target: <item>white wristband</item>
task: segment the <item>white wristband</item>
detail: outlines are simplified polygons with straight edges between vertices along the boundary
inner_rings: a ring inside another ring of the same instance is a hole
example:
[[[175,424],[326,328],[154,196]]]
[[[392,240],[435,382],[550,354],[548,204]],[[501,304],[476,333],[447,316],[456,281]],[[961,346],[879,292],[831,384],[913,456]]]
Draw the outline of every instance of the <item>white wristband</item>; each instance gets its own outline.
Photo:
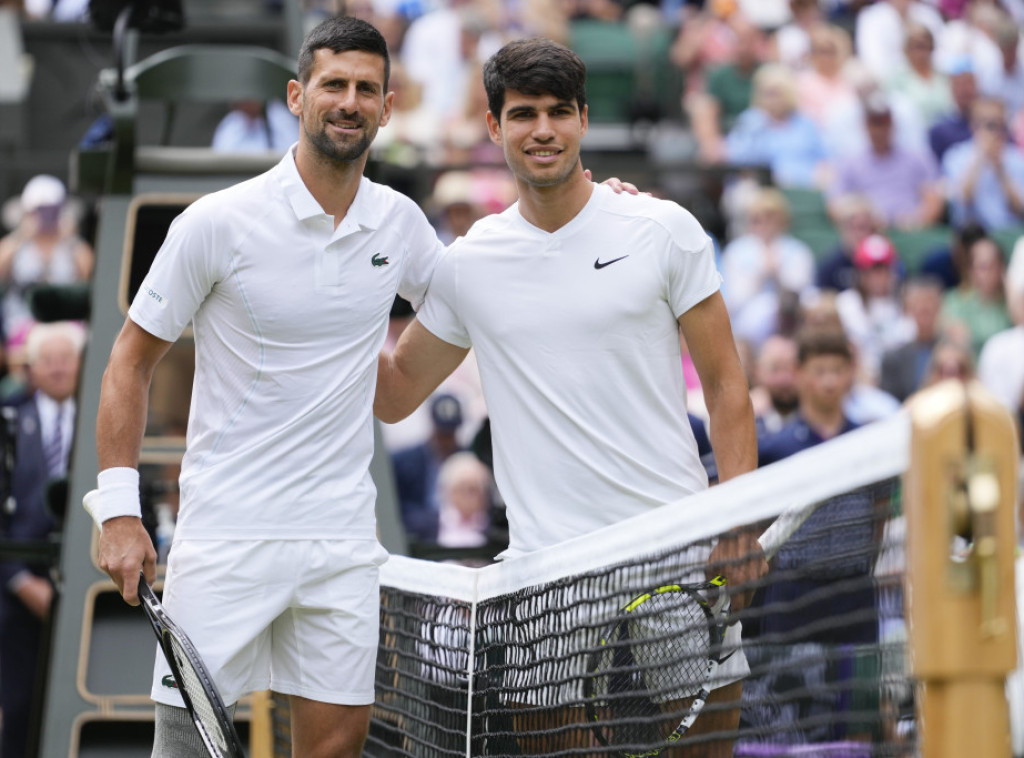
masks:
[[[109,519],[121,516],[132,516],[141,518],[141,509],[139,489],[139,474],[136,469],[127,467],[116,467],[100,471],[97,477],[98,489],[87,494],[83,501],[83,505],[93,518],[98,527],[102,528],[102,523]]]

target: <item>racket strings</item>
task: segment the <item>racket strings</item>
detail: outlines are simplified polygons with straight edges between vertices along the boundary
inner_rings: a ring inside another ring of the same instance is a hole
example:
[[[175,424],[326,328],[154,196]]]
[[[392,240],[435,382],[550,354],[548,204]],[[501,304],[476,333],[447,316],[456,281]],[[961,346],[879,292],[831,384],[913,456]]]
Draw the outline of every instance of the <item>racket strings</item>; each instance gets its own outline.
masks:
[[[213,687],[211,682],[204,683],[204,678],[191,661],[190,653],[175,636],[169,635],[168,639],[173,657],[177,665],[176,677],[179,686],[192,705],[195,718],[214,748],[218,749],[221,755],[230,755],[230,742],[220,723],[226,716],[211,699],[207,691]]]
[[[655,593],[627,614],[606,637],[594,671],[594,691],[601,695],[595,713],[596,720],[603,722],[602,731],[604,744],[632,750],[662,746],[687,712],[687,700],[708,686],[710,669],[709,662],[713,650],[708,613],[694,593],[678,590]]]

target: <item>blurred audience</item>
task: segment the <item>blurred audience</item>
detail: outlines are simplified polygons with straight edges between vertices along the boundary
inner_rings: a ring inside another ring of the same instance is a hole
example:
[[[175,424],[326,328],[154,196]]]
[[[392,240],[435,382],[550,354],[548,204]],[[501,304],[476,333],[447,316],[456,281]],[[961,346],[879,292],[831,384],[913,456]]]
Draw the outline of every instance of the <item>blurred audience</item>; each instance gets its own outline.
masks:
[[[93,271],[94,255],[91,246],[78,235],[78,221],[70,204],[63,182],[53,176],[41,174],[28,180],[20,196],[20,220],[16,228],[0,240],[0,282],[4,289],[2,308],[3,330],[7,344],[19,335],[24,335],[34,322],[27,297],[33,285],[46,284],[64,285],[87,281]]]
[[[766,57],[766,40],[763,32],[754,25],[744,21],[735,25],[738,45],[734,60],[712,66],[708,71],[704,88],[688,95],[685,104],[691,127],[698,146],[698,158],[710,162],[719,162],[725,158],[724,135],[732,128],[737,118],[751,105],[754,75]]]
[[[947,69],[954,109],[951,113],[938,119],[928,130],[928,141],[936,160],[941,164],[947,151],[952,146],[971,139],[970,113],[974,102],[978,96],[977,84],[972,64],[969,58],[962,57],[950,63]]]
[[[766,165],[770,167],[773,179],[778,185],[796,187],[814,187],[823,181],[822,176],[826,154],[820,132],[814,122],[799,112],[795,79],[791,71],[780,64],[766,64],[756,72],[753,83],[752,106],[741,114],[726,139],[726,156],[729,161],[743,165]]]
[[[951,222],[958,227],[974,220],[990,231],[1024,226],[1024,151],[1009,142],[1005,109],[1002,101],[986,97],[977,99],[971,107],[971,138],[950,148],[943,159],[942,172],[948,184]]]
[[[435,543],[438,538],[440,511],[438,479],[442,464],[452,455],[462,449],[456,437],[456,432],[463,422],[462,408],[457,398],[449,394],[437,394],[429,401],[432,426],[429,438],[420,444],[397,451],[391,455],[402,523],[410,540],[425,543]]]
[[[904,286],[902,296],[904,313],[913,323],[914,329],[912,338],[903,344],[888,349],[882,354],[879,387],[901,402],[923,386],[933,351],[940,338],[940,315],[944,294],[942,282],[934,277],[918,275],[909,279]]]
[[[47,540],[58,525],[45,499],[49,482],[66,477],[77,410],[75,398],[85,333],[81,326],[66,321],[35,325],[28,336],[27,346],[30,386],[26,394],[9,402],[16,419],[14,466],[3,497],[13,497],[13,509],[5,508],[0,520],[0,536],[9,540],[30,542]],[[44,683],[45,661],[41,656],[48,635],[47,628],[55,593],[49,565],[25,560],[3,560],[0,564],[0,705],[4,717],[0,748],[5,758],[27,758],[35,753],[29,750],[33,709],[39,706],[39,694]]]
[[[731,316],[734,334],[756,348],[769,336],[789,324],[791,329],[799,296],[814,284],[814,256],[808,246],[787,233],[790,220],[788,204],[782,192],[773,188],[762,188],[756,193],[747,209],[746,217],[748,232],[734,239],[725,246],[721,258],[724,297]]]
[[[899,257],[891,241],[882,235],[874,234],[863,240],[855,250],[853,260],[856,275],[854,286],[839,293],[836,297],[836,308],[846,334],[855,347],[862,376],[869,384],[877,384],[880,376],[882,355],[885,351],[909,340],[913,334],[913,326],[903,313],[899,298]]]
[[[810,30],[810,65],[798,71],[796,80],[797,96],[801,112],[811,118],[819,128],[824,128],[828,113],[848,106],[857,95],[848,73],[856,63],[851,61],[852,45],[848,33],[840,27],[829,24],[821,24]]]
[[[952,338],[969,347],[976,359],[987,340],[995,334],[1012,326],[1007,308],[1004,287],[1004,278],[1006,266],[1005,255],[997,242],[989,237],[983,237],[974,241],[968,250],[968,262],[967,277],[962,287],[949,291],[945,296],[942,309],[943,330]]]
[[[818,263],[817,274],[817,284],[819,288],[840,291],[853,287],[856,282],[856,273],[853,261],[855,252],[860,245],[867,237],[880,231],[881,225],[875,214],[874,206],[870,199],[863,195],[852,194],[835,199],[832,204],[832,213],[839,235],[839,242],[835,249],[826,253]]]
[[[283,101],[273,100],[266,102],[255,100],[244,100],[236,103],[217,125],[211,143],[212,150],[228,153],[269,151],[282,154],[298,140],[298,118],[291,113]]]
[[[1005,296],[1014,325],[993,335],[986,341],[978,359],[978,378],[1011,413],[1018,414],[1024,402],[1024,237],[1020,237],[1015,246],[1005,280]]]
[[[857,56],[881,80],[898,68],[902,60],[906,25],[912,22],[927,27],[935,39],[939,38],[944,28],[944,22],[940,13],[931,5],[913,0],[879,0],[861,9],[856,18],[855,35]]]
[[[447,458],[441,466],[437,479],[438,497],[440,508],[440,523],[437,541],[439,545],[447,547],[475,547],[487,544],[490,524],[490,513],[493,503],[493,482],[490,469],[471,452],[457,452]]]
[[[921,120],[928,128],[955,109],[949,78],[937,70],[933,62],[935,43],[931,30],[923,24],[908,23],[905,30],[904,61],[885,76],[884,82],[887,93],[903,95],[915,108]]]
[[[871,146],[865,152],[853,155],[839,162],[829,192],[831,203],[854,192],[870,199],[875,216],[887,226],[909,229],[916,229],[935,225],[942,217],[945,208],[938,168],[930,154],[912,152],[895,144],[893,136],[893,114],[888,101],[882,93],[875,93],[864,105],[864,121]]]
[[[755,417],[756,428],[759,437],[779,431],[783,426],[794,418],[798,405],[796,374],[798,363],[798,348],[796,340],[792,337],[780,334],[776,334],[767,338],[758,350],[753,369],[753,380],[750,394]]]

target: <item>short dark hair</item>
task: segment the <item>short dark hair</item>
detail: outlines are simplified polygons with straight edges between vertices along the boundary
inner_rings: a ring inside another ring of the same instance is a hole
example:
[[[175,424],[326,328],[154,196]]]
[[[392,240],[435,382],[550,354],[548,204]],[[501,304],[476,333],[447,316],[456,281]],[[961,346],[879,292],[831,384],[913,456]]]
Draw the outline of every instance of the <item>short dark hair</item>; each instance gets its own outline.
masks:
[[[802,366],[812,358],[820,356],[836,356],[841,357],[849,361],[853,360],[852,350],[847,336],[843,330],[835,328],[810,328],[802,331],[797,335],[798,355],[798,363]]]
[[[483,79],[488,101],[488,109],[495,118],[500,118],[507,90],[512,90],[535,96],[549,94],[561,100],[568,101],[575,100],[581,113],[586,104],[586,65],[576,53],[564,46],[545,38],[533,38],[514,41],[505,45],[486,62],[483,69]]]
[[[303,84],[308,83],[312,71],[316,50],[329,49],[334,53],[340,53],[348,51],[360,51],[378,55],[384,59],[384,90],[388,86],[390,75],[390,59],[386,41],[377,28],[367,22],[357,18],[348,16],[330,17],[321,22],[306,35],[299,53],[297,65],[299,81]]]

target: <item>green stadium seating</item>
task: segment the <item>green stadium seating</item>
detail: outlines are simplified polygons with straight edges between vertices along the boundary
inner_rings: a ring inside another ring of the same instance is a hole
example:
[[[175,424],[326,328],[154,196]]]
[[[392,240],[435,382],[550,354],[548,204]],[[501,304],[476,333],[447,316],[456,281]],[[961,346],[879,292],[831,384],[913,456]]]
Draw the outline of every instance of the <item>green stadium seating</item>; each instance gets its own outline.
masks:
[[[669,61],[668,52],[674,37],[673,30],[664,26],[653,29],[647,38],[637,39],[627,24],[580,19],[571,24],[569,45],[587,64],[587,94],[590,120],[596,123],[629,123],[633,121],[638,107],[646,103],[654,104],[662,116],[679,116],[681,109],[682,73]]]

